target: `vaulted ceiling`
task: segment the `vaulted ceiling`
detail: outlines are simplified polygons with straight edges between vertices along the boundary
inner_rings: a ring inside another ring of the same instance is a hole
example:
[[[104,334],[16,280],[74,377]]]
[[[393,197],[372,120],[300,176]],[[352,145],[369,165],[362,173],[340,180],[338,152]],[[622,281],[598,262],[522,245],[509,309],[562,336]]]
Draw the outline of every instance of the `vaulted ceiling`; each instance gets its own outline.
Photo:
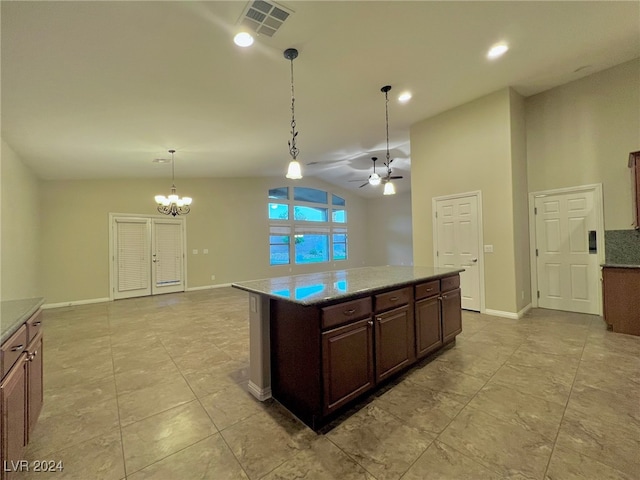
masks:
[[[41,179],[72,179],[168,176],[169,166],[151,162],[168,156],[167,149],[176,148],[176,177],[283,176],[289,159],[287,143],[290,137],[290,66],[282,51],[292,46],[301,52],[294,62],[298,143],[304,176],[315,176],[366,196],[380,193],[349,180],[366,179],[371,170],[371,157],[385,155],[385,103],[380,87],[392,84],[389,106],[390,140],[394,174],[406,176],[397,183],[399,192],[410,188],[409,127],[418,121],[510,85],[526,97],[640,56],[640,4],[636,2],[522,2],[396,2],[330,2],[324,1],[280,2],[293,12],[273,36],[259,35],[251,48],[238,48],[232,41],[247,2],[136,2],[2,1],[1,6],[1,104],[2,136]],[[504,40],[511,48],[501,59],[490,61],[485,56],[490,46]],[[409,89],[414,97],[406,104],[397,103],[397,94]]]

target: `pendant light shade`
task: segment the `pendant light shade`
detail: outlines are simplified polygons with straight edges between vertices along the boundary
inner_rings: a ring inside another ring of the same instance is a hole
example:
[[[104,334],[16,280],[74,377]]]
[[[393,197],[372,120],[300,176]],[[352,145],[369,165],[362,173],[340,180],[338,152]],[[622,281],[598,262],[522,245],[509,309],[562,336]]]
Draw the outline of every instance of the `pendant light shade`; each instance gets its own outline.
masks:
[[[298,55],[298,51],[292,47],[284,51],[284,57],[290,61],[291,71],[291,111],[292,115],[291,120],[291,132],[292,138],[288,143],[291,159],[286,176],[289,179],[302,179],[302,173],[300,164],[297,160],[297,158],[299,151],[296,145],[296,138],[298,134],[296,130],[295,113],[294,79],[293,61]]]
[[[394,184],[390,181],[386,182],[388,183],[385,183],[383,194],[384,195],[393,195],[396,193]]]

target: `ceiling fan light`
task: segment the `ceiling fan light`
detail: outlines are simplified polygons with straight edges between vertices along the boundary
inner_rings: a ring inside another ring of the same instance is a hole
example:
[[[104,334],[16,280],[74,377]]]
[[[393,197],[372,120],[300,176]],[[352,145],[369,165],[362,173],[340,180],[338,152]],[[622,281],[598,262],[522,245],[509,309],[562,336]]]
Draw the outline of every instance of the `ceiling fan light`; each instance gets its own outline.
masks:
[[[302,178],[301,167],[299,162],[295,160],[292,160],[289,164],[287,174],[286,173],[286,178],[291,179],[300,179]]]
[[[393,195],[396,193],[395,188],[395,187],[391,181],[390,181],[386,183],[384,187],[383,195]]]
[[[379,185],[381,182],[381,178],[377,173],[373,173],[369,176],[369,180],[368,180],[370,185],[375,186]]]

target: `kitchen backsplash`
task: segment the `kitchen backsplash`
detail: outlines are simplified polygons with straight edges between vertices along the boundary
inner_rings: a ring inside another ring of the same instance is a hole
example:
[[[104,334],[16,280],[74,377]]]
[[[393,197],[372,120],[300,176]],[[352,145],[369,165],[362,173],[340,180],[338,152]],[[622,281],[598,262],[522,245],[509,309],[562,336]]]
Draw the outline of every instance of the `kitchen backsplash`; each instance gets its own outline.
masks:
[[[640,265],[640,230],[610,230],[605,232],[605,240],[606,248],[605,259],[606,263],[611,264]]]

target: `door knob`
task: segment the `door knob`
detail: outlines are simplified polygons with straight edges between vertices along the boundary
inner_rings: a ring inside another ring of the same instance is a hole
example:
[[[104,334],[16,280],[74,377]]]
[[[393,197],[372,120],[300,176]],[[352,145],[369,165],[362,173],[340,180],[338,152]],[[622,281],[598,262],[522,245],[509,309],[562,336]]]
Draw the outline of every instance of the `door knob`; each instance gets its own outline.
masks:
[[[476,263],[478,260],[477,258],[472,258],[472,262]]]

